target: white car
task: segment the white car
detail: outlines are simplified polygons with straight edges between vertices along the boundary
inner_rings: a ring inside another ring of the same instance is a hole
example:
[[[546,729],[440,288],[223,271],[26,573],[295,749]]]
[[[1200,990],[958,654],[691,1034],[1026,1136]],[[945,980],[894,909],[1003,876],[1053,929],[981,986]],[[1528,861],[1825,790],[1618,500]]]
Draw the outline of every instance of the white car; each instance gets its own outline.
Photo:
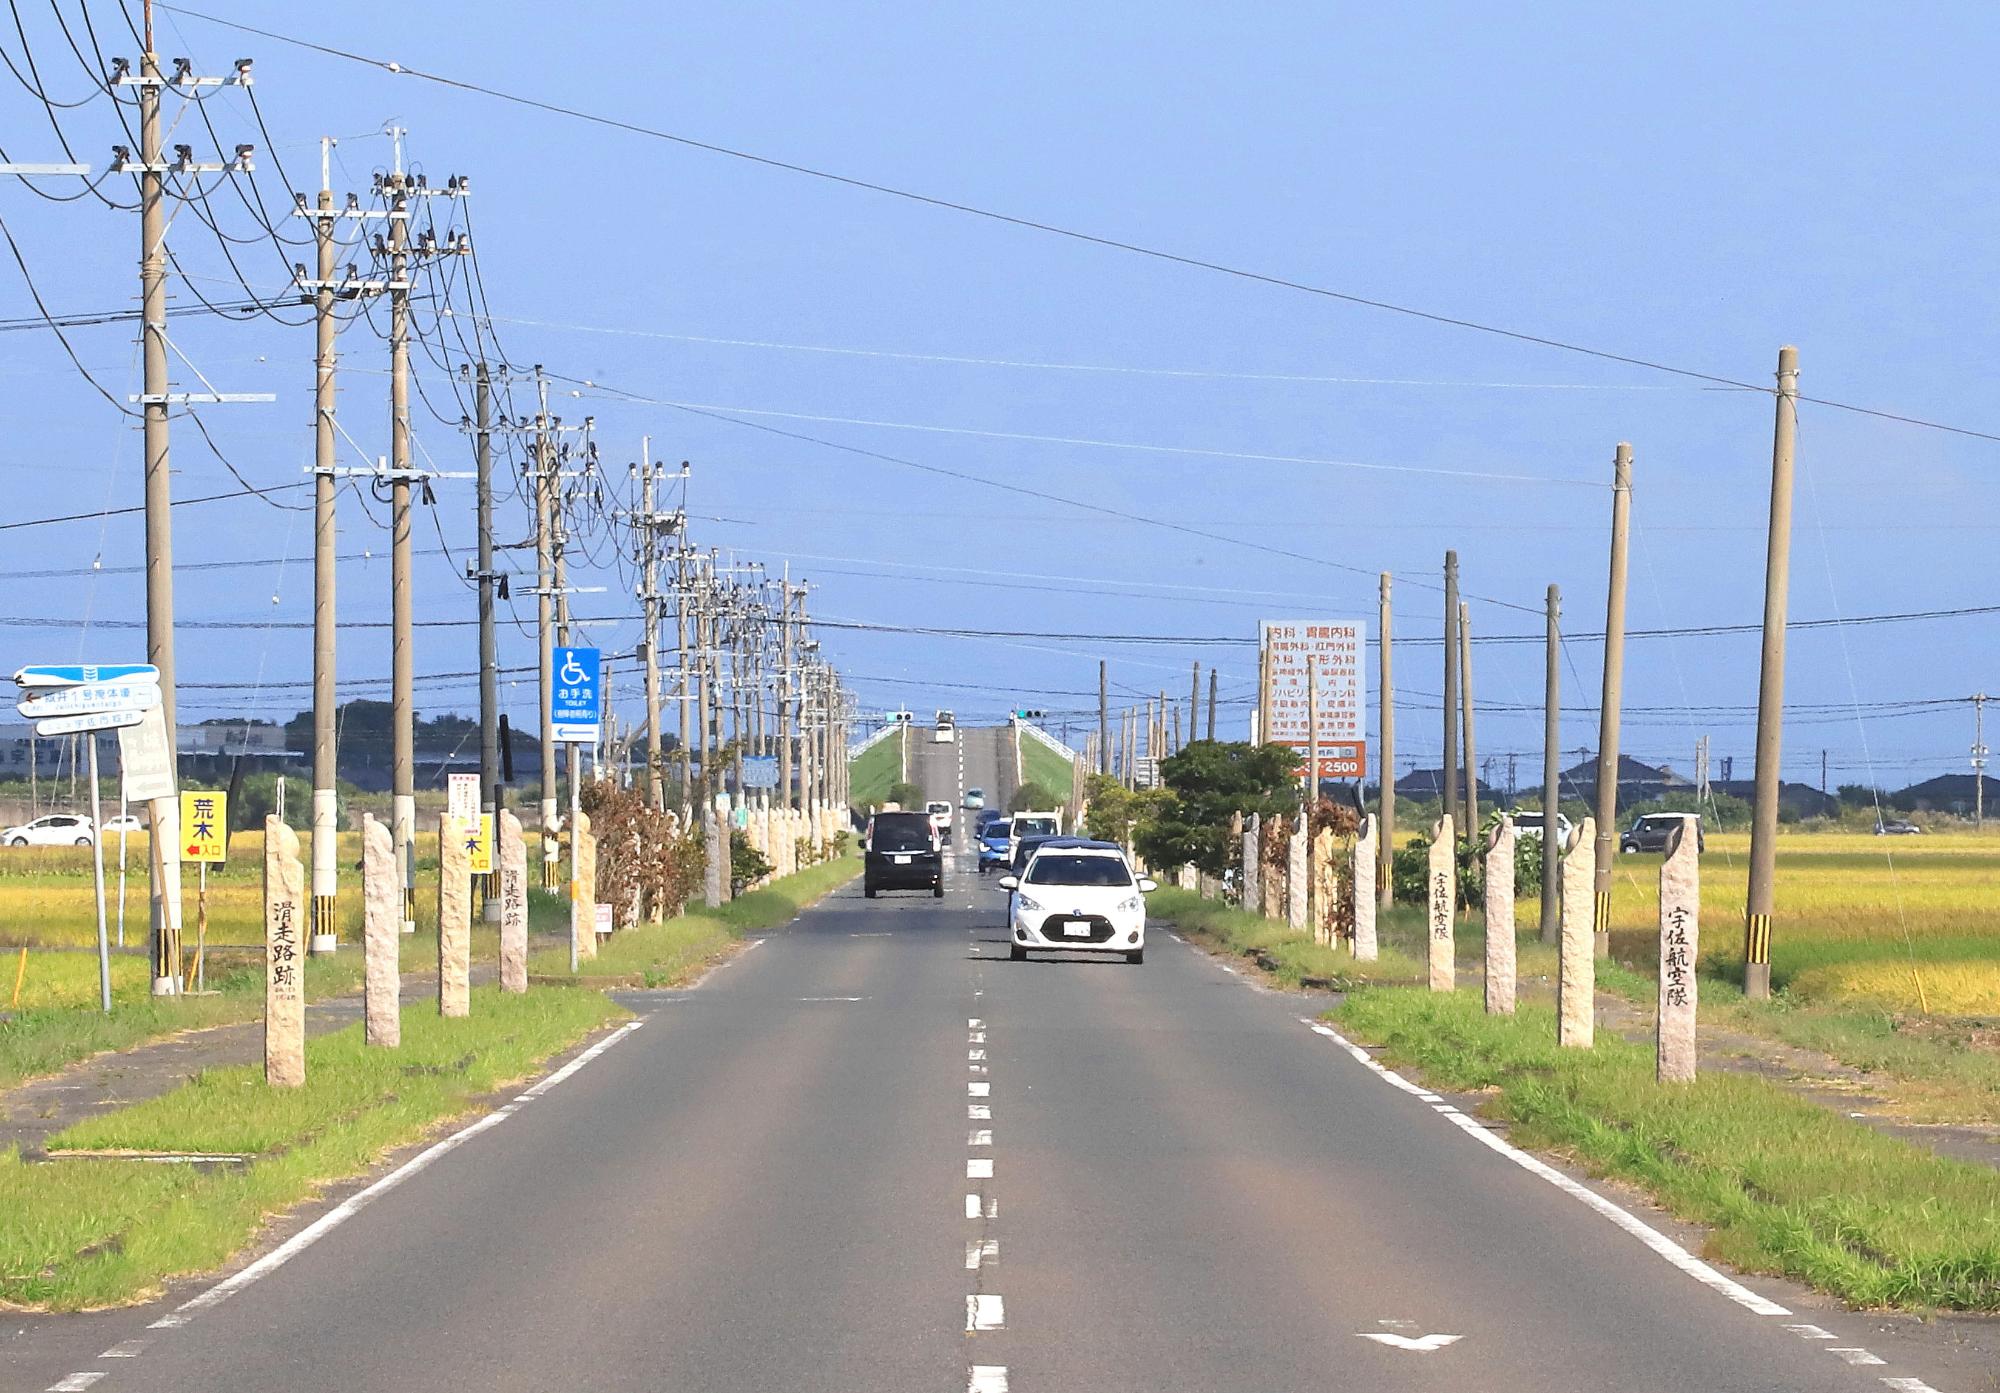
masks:
[[[1510,814],[1516,824],[1517,837],[1541,840],[1544,832],[1544,818],[1541,808],[1514,809]],[[1555,818],[1558,840],[1564,846],[1569,846],[1575,827],[1565,813],[1558,811]]]
[[[1013,814],[1010,819],[1008,858],[1010,866],[1018,855],[1021,838],[1033,836],[1058,836],[1062,834],[1061,817],[1058,812],[1021,811]]]
[[[91,820],[87,816],[72,814],[53,814],[36,819],[26,824],[0,830],[0,843],[10,847],[45,846],[91,846],[94,840]]]
[[[953,810],[951,804],[945,801],[931,801],[926,803],[926,812],[932,825],[936,830],[941,840],[949,840],[953,821]]]
[[[955,739],[955,718],[951,711],[941,710],[936,713],[936,719],[933,737],[933,743],[953,743]]]
[[[146,822],[136,814],[124,813],[106,819],[103,825],[103,830],[106,835],[121,833],[136,834],[146,831]]]
[[[1003,876],[998,885],[1010,892],[1010,959],[1025,960],[1031,951],[1076,951],[1123,954],[1129,963],[1143,963],[1146,922],[1144,894],[1158,887],[1151,878],[1135,878],[1123,851],[1111,844],[1068,840],[1044,845],[1034,853],[1020,876]]]

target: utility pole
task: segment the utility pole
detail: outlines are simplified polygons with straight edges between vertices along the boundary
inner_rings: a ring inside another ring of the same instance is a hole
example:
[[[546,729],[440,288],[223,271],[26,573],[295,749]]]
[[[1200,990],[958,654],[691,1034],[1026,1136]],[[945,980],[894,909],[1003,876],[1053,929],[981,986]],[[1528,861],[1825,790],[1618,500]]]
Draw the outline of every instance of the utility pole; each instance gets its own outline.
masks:
[[[1098,706],[1100,774],[1109,775],[1112,767],[1111,752],[1109,741],[1108,692],[1108,669],[1106,660],[1100,659],[1099,668]]]
[[[1218,672],[1212,666],[1209,672],[1208,701],[1206,715],[1206,738],[1211,742],[1216,739]]]
[[[1620,734],[1626,617],[1627,567],[1630,514],[1632,450],[1630,444],[1622,441],[1615,448],[1612,522],[1597,774],[1594,888],[1594,957],[1609,958],[1611,902],[1615,858],[1619,841],[1617,830],[1619,769],[1621,761]]]
[[[1200,712],[1200,686],[1201,666],[1199,660],[1193,660],[1187,730],[1187,738],[1190,743],[1198,739],[1197,722]]]
[[[533,479],[536,514],[537,618],[539,696],[540,827],[543,840],[541,878],[543,891],[553,891],[557,884],[555,829],[557,825],[556,750],[552,720],[554,626],[552,609],[555,596],[554,549],[555,472],[547,394],[547,380],[537,363],[538,409],[535,424]]]
[[[493,522],[491,384],[488,366],[482,359],[475,368],[475,442],[478,543],[476,570],[478,589],[482,804],[493,818],[494,870],[488,877],[483,916],[486,923],[500,922],[503,898],[496,891],[499,884],[498,836],[504,798],[499,749],[497,676],[497,640],[495,624],[496,573],[493,555]]]
[[[313,715],[314,734],[311,839],[311,950],[315,955],[332,953],[337,947],[338,833],[335,669],[336,495],[335,377],[337,365],[335,305],[336,218],[330,181],[331,138],[322,138],[322,179],[313,226],[316,244],[315,329],[315,504]]]
[[[1770,997],[1771,925],[1774,901],[1792,497],[1797,415],[1798,350],[1789,344],[1780,349],[1778,369],[1757,730],[1753,813],[1745,944],[1745,996],[1760,1001]]]
[[[794,806],[792,779],[793,766],[791,685],[794,656],[792,619],[794,592],[789,580],[789,565],[787,561],[782,577],[780,629],[780,655],[777,687],[778,765],[779,807],[788,808]]]
[[[689,615],[690,585],[687,563],[691,550],[684,535],[675,551],[675,610],[677,653],[680,799],[683,808],[692,808],[695,800],[692,778],[692,753],[690,745],[690,705],[692,698],[692,684],[689,660]],[[684,483],[683,504],[686,497]]]
[[[1393,903],[1392,868],[1396,827],[1395,752],[1395,721],[1392,661],[1392,577],[1385,571],[1379,575],[1378,615],[1379,695],[1379,809],[1377,891],[1380,908],[1387,908]]]
[[[1446,550],[1444,566],[1444,648],[1442,762],[1440,781],[1443,813],[1453,816],[1454,829],[1463,829],[1457,766],[1458,744],[1458,662],[1457,619],[1459,606],[1458,587],[1458,558],[1455,550]]]
[[[1462,601],[1458,606],[1457,617],[1461,704],[1461,722],[1463,729],[1463,763],[1465,823],[1465,837],[1469,845],[1478,846],[1478,785],[1474,727],[1474,707],[1469,626],[1469,607]]]
[[[1983,707],[1988,698],[1982,690],[1971,699],[1975,709],[1975,739],[1971,748],[1971,762],[1974,778],[1975,829],[1983,829],[1985,768],[1987,764],[1988,751],[1983,738]],[[1825,785],[1825,756],[1823,751],[1822,792]]]
[[[392,619],[392,820],[400,884],[403,890],[403,933],[415,932],[414,698],[414,646],[412,608],[413,557],[410,500],[411,445],[408,391],[409,277],[408,232],[409,203],[402,164],[402,128],[390,128],[395,148],[394,170],[386,186],[390,204],[389,236],[391,325],[389,342],[391,357]]]
[[[1542,824],[1542,878],[1540,916],[1540,937],[1544,943],[1558,943],[1560,936],[1561,910],[1560,902],[1561,840],[1557,832],[1560,766],[1559,733],[1560,720],[1559,659],[1560,587],[1552,584],[1547,588],[1546,607],[1544,766]]]

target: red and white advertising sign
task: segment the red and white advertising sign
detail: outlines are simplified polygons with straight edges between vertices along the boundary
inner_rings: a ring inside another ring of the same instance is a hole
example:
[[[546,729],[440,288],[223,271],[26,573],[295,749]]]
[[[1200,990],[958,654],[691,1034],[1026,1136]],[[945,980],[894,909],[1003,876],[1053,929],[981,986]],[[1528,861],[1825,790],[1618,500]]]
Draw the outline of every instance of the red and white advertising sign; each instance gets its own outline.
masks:
[[[1350,619],[1264,620],[1260,636],[1267,655],[1269,729],[1264,734],[1265,742],[1292,745],[1304,760],[1310,738],[1308,664],[1311,658],[1317,692],[1320,778],[1361,779],[1367,775],[1367,688],[1365,679],[1366,621]]]

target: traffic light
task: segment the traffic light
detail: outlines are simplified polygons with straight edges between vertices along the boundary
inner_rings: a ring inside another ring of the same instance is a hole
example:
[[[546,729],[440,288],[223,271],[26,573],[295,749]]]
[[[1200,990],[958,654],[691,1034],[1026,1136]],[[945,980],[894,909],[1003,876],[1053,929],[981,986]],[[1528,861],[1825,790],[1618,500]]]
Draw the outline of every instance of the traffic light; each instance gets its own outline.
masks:
[[[1039,720],[1045,717],[1045,711],[1037,709],[1018,709],[1015,713],[1017,719],[1024,720]]]

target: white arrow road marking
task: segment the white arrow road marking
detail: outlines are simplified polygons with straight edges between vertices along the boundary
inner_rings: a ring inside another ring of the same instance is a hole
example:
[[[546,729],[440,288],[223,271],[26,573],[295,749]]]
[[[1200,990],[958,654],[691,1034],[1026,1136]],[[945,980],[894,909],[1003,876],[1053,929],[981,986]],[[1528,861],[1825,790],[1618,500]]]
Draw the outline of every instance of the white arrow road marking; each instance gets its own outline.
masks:
[[[966,1328],[968,1332],[1000,1329],[1004,1327],[1004,1308],[1002,1298],[999,1294],[968,1294],[966,1298]]]
[[[1435,1333],[1416,1338],[1407,1337],[1389,1332],[1359,1332],[1359,1337],[1368,1339],[1399,1349],[1417,1352],[1433,1352],[1462,1338],[1460,1335]]]

